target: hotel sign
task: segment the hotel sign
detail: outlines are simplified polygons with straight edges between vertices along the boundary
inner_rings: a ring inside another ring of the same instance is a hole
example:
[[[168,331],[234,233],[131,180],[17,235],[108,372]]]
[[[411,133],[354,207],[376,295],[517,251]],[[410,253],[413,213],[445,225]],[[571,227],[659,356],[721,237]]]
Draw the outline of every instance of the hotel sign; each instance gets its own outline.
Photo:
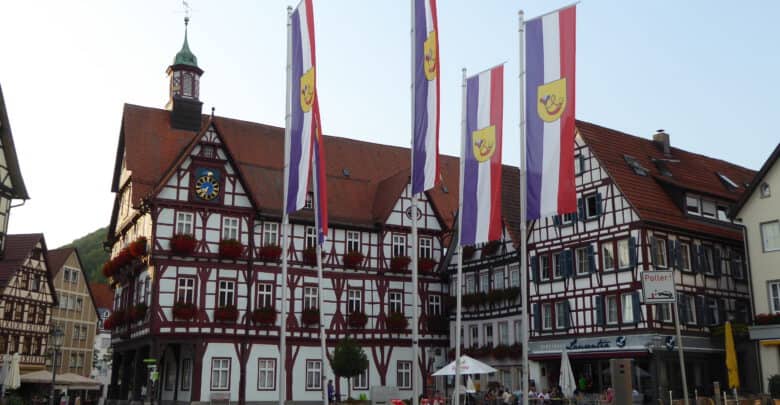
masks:
[[[672,271],[646,271],[642,273],[642,281],[644,300],[644,304],[672,303],[676,301],[675,292],[674,277]]]

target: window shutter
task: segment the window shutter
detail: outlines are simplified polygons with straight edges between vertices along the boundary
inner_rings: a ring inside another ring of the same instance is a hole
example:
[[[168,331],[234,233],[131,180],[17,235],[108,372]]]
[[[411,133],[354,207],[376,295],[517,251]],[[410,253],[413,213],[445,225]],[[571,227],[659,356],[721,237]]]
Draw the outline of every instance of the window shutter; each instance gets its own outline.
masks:
[[[718,324],[724,324],[726,320],[726,300],[722,298],[718,298],[717,302],[718,308]]]
[[[701,296],[696,296],[695,300],[697,319],[697,325],[704,326],[709,324],[708,314],[707,308],[706,301],[705,297]]]
[[[541,323],[542,325],[541,318],[540,308],[539,304],[535,303],[533,305],[532,303],[533,315],[534,329],[538,331],[541,331]]]
[[[673,269],[677,269],[679,268],[677,264],[675,250],[675,240],[667,239],[666,243],[667,253],[668,251],[667,264],[668,268]]]
[[[586,218],[585,203],[585,199],[583,198],[579,198],[577,202],[578,206],[578,213],[579,219],[584,221]]]
[[[638,259],[637,254],[637,246],[635,237],[631,236],[629,240],[629,251],[630,265],[632,268],[637,266]]]
[[[655,253],[657,248],[657,244],[658,242],[655,237],[650,236],[650,252],[649,257],[650,255],[650,261],[651,265],[655,268],[656,263],[655,262]]]
[[[713,270],[716,277],[720,277],[722,274],[722,261],[721,254],[719,249],[714,249],[713,247]]]
[[[531,274],[532,282],[537,283],[540,281],[539,266],[539,261],[538,256],[532,256],[531,259]]]
[[[702,271],[701,268],[699,256],[698,254],[700,245],[690,244],[690,252],[691,268],[694,273],[698,273]]]
[[[712,264],[710,258],[711,257],[707,255],[707,250],[712,248],[704,248],[702,245],[701,252],[701,259],[703,266],[703,272],[707,272],[712,270]]]
[[[694,256],[697,262],[697,266],[698,270],[699,273],[703,273],[706,272],[706,263],[704,259],[703,251],[703,247],[700,245],[696,245],[695,252]]]
[[[566,267],[567,277],[573,277],[575,273],[574,268],[574,259],[573,261],[574,253],[574,249],[569,249],[565,251],[566,253]]]
[[[677,298],[678,300],[678,316],[681,324],[686,324],[688,321],[688,312],[687,310],[688,306],[688,302],[686,294],[678,294]]]
[[[571,326],[571,317],[570,304],[568,300],[568,298],[564,303],[564,307],[565,315],[564,319],[565,321],[565,326],[568,330]]]
[[[597,296],[595,297],[596,301],[596,321],[597,325],[604,326],[605,322],[604,303],[604,297],[602,296]]]
[[[602,197],[601,193],[597,193],[595,199],[596,197],[596,213],[598,216],[602,215],[603,211],[602,206]]]
[[[588,244],[588,267],[589,273],[594,273],[596,270],[595,252],[592,244]]]
[[[638,291],[634,291],[631,296],[632,300],[633,318],[633,323],[639,323],[642,318],[642,312],[640,304],[639,293]]]
[[[683,261],[681,244],[679,240],[675,240],[674,243],[674,252],[673,256],[676,264],[676,268],[681,269],[682,269],[683,265]]]
[[[553,224],[558,227],[561,226],[562,221],[560,215],[556,215],[554,216],[553,217]]]

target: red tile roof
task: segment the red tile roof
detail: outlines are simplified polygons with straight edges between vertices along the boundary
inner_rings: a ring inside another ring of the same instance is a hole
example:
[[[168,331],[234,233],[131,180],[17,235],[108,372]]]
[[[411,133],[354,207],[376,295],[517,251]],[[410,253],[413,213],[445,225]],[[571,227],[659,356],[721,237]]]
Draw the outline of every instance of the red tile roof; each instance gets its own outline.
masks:
[[[756,175],[751,181],[747,190],[732,211],[731,215],[734,217],[738,217],[740,212],[744,205],[764,178],[768,172],[780,158],[780,144],[779,142],[774,150],[770,155]]]
[[[108,285],[100,283],[89,283],[89,287],[91,291],[95,304],[96,308],[105,308],[111,310],[113,309],[113,299],[114,295]]]
[[[19,235],[7,235],[4,254],[0,263],[0,287],[5,287],[9,281],[20,267],[30,255],[33,249],[43,236],[42,234],[23,234]]]
[[[49,271],[52,275],[52,277],[56,276],[60,270],[64,265],[69,256],[76,250],[72,247],[62,248],[53,250],[49,250],[48,254],[49,260]]]
[[[735,204],[745,191],[744,185],[751,181],[756,172],[718,159],[712,158],[672,147],[670,156],[665,156],[652,140],[631,135],[583,121],[578,121],[577,125],[580,135],[635,210],[641,219],[650,223],[735,239],[741,239],[741,232],[736,228],[687,216],[665,188],[688,190]],[[624,155],[631,155],[649,172],[647,176],[637,175],[625,161]],[[671,173],[671,177],[662,175],[654,163],[654,159],[667,159],[666,166]],[[719,178],[718,173],[724,174],[740,186],[735,190],[729,190]]]

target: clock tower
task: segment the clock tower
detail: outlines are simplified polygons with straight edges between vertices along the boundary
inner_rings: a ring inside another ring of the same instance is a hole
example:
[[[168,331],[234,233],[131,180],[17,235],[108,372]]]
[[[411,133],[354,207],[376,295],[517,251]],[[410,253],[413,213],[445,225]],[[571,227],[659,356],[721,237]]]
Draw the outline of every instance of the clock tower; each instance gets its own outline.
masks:
[[[185,17],[185,38],[181,49],[176,55],[172,64],[168,67],[167,72],[169,79],[169,92],[170,98],[166,106],[171,112],[171,126],[177,129],[199,131],[201,126],[201,119],[202,103],[199,99],[199,83],[203,70],[198,67],[196,56],[190,51],[187,36],[189,17]]]

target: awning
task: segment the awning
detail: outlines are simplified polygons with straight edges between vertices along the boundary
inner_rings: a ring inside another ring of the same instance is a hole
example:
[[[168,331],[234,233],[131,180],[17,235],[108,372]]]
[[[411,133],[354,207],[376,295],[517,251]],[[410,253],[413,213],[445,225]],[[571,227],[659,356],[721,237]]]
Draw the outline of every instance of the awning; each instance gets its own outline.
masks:
[[[769,340],[761,340],[760,343],[763,346],[780,346],[780,339],[773,339]]]
[[[70,389],[99,389],[101,382],[72,373],[56,374],[56,385],[68,387]],[[43,370],[38,371],[21,375],[21,383],[47,384],[51,384],[52,378],[51,371]],[[91,387],[89,388],[80,388],[82,387]]]

